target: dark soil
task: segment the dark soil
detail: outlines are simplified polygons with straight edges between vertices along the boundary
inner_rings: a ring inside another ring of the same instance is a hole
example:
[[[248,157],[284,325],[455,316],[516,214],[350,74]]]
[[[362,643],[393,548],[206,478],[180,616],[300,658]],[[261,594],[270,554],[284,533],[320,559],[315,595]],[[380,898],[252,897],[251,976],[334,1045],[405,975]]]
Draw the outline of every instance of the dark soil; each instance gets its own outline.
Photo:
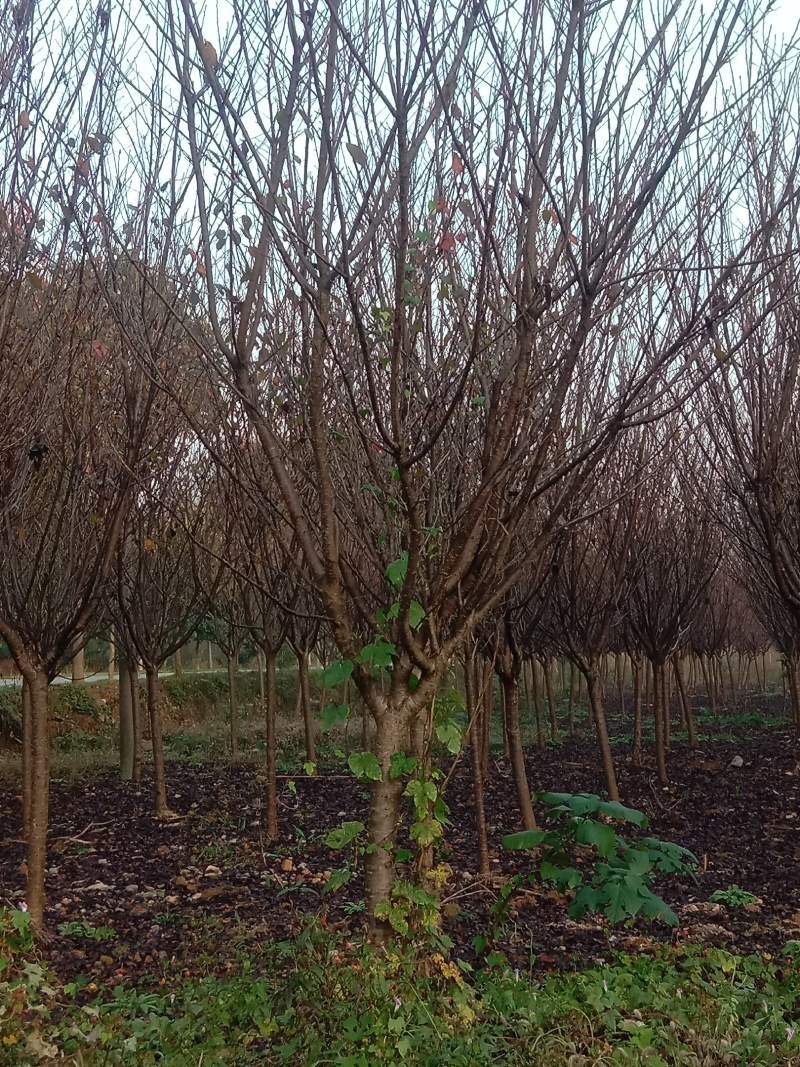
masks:
[[[170,805],[181,818],[161,824],[151,816],[150,780],[134,788],[106,775],[75,785],[53,783],[48,923],[54,934],[62,924],[80,924],[52,937],[47,956],[64,981],[83,974],[95,982],[129,980],[179,969],[194,974],[231,971],[242,951],[298,933],[306,915],[323,910],[326,922],[357,931],[362,921],[357,880],[330,898],[321,893],[328,873],[342,862],[321,841],[325,833],[345,820],[365,818],[367,791],[347,773],[281,777],[281,832],[277,841],[265,843],[261,817],[266,785],[257,767],[169,764]],[[727,740],[704,742],[696,751],[674,744],[670,761],[671,787],[658,786],[652,764],[632,767],[626,745],[615,746],[622,799],[649,814],[651,835],[688,846],[701,860],[697,881],[672,879],[658,888],[682,919],[677,932],[659,924],[636,923],[610,928],[603,919],[569,920],[563,896],[538,889],[513,895],[507,925],[490,947],[506,952],[513,967],[551,968],[605,959],[614,948],[640,952],[676,938],[725,945],[739,952],[778,952],[789,938],[800,938],[800,768],[796,738],[781,728],[727,727]],[[441,857],[453,870],[442,892],[446,929],[461,956],[472,957],[472,938],[490,932],[490,911],[503,880],[524,866],[520,853],[503,854],[500,837],[518,827],[516,804],[507,760],[493,759],[487,802],[496,875],[488,884],[477,879],[469,761],[460,762],[447,789],[452,822]],[[528,754],[531,788],[575,792],[603,792],[595,743],[583,738]],[[0,788],[0,900],[19,901],[24,885],[24,846],[19,840],[19,801],[12,791]],[[707,904],[710,894],[733,884],[758,896],[760,903],[738,908]],[[115,932],[102,941],[95,931],[102,926]],[[744,759],[742,768],[730,765],[734,755]]]

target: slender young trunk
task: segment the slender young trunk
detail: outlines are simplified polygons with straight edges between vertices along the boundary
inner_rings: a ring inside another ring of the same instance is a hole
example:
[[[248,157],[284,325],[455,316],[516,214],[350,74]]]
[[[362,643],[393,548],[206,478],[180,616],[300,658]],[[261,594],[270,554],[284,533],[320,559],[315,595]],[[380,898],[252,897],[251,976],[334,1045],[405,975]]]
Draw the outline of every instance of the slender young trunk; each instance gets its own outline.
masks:
[[[158,667],[146,665],[147,685],[147,701],[153,753],[155,818],[160,819],[168,818],[170,814],[167,802],[163,738],[158,677]]]
[[[711,710],[715,712],[715,695],[710,673],[705,656],[701,654],[699,660],[701,671],[703,678],[703,683],[708,703]]]
[[[33,756],[33,728],[31,704],[31,693],[29,681],[23,675],[22,684],[21,713],[22,737],[22,819],[23,837],[26,841],[29,837],[31,814],[32,778]]]
[[[277,715],[277,698],[276,651],[271,648],[265,651],[266,683],[266,702],[265,706],[266,728],[267,794],[267,837],[270,841],[278,835],[277,773],[276,767],[277,759],[276,725]]]
[[[734,678],[734,673],[732,663],[732,659],[730,653],[726,651],[725,655],[728,671],[731,689],[731,706],[733,711],[735,712],[737,708],[736,695],[736,684]]]
[[[109,685],[114,683],[116,672],[116,648],[114,635],[112,631],[109,635],[107,663],[107,672]]]
[[[586,674],[588,697],[592,710],[597,739],[599,745],[609,799],[616,802],[620,799],[614,763],[610,745],[604,708],[604,698],[599,663],[595,660],[590,660]]]
[[[119,659],[119,681],[118,685],[119,701],[120,776],[122,781],[132,781],[134,776],[134,756],[135,742],[131,674],[127,653],[121,652]]]
[[[663,700],[664,689],[661,683],[664,669],[662,663],[652,662],[653,684],[653,705],[657,771],[659,780],[662,785],[668,784],[668,779],[666,765],[666,753]]]
[[[800,729],[800,652],[794,651],[787,655],[787,671],[793,714],[793,723],[796,729]]]
[[[34,929],[38,932],[44,931],[45,891],[45,876],[47,864],[47,840],[49,813],[50,767],[50,752],[48,694],[49,681],[45,672],[37,671],[29,681],[30,714],[31,722],[31,742],[29,828],[28,833],[26,902]]]
[[[528,666],[530,671],[531,685],[531,695],[535,712],[537,736],[537,747],[542,751],[546,746],[546,740],[539,675],[535,660],[530,660]]]
[[[569,684],[568,707],[567,718],[568,716],[568,732],[570,737],[575,737],[575,726],[574,709],[578,680],[578,673],[573,663],[570,661],[569,670]]]
[[[542,667],[548,704],[549,714],[550,738],[553,741],[557,741],[559,737],[559,731],[557,715],[558,710],[554,696],[552,677],[552,659],[547,659],[542,662]]]
[[[137,783],[141,781],[142,767],[143,732],[144,718],[142,713],[138,666],[135,659],[129,662],[129,676],[133,725],[133,754],[132,781]]]
[[[239,756],[239,732],[237,686],[237,657],[235,652],[229,651],[227,655],[227,667],[229,698],[231,759],[236,761]]]
[[[76,653],[72,661],[72,680],[73,684],[83,684],[85,681],[85,650],[82,646]]]
[[[722,658],[719,654],[712,657],[712,669],[715,679],[715,685],[717,689],[719,701],[724,709],[728,705],[726,690],[722,665]]]
[[[688,732],[689,747],[696,748],[697,742],[696,725],[690,699],[687,692],[683,675],[682,661],[680,656],[676,653],[673,657],[673,666],[682,712],[681,718]]]
[[[624,683],[625,679],[625,653],[617,653],[615,656],[615,674],[621,715],[624,719],[625,713]]]
[[[651,697],[652,691],[652,667],[648,658],[643,661],[644,683],[644,706],[649,712],[653,705]]]
[[[505,675],[501,676],[507,733],[509,744],[511,761],[520,812],[524,829],[529,830],[536,829],[536,820],[532,805],[529,783],[528,782],[521,736],[519,713],[519,673],[515,675]]]
[[[299,689],[305,736],[306,758],[308,762],[316,763],[316,753],[314,723],[312,715],[310,693],[309,662],[309,652],[305,650],[298,655],[299,681]]]
[[[384,920],[376,919],[374,912],[379,903],[390,898],[395,871],[394,846],[400,818],[401,800],[404,784],[402,778],[392,778],[390,772],[391,755],[400,749],[410,727],[410,718],[400,714],[398,709],[384,707],[376,723],[374,752],[381,767],[381,779],[371,783],[368,829],[369,842],[376,847],[365,856],[365,886],[366,910],[371,936],[381,944],[393,936],[390,925]]]
[[[174,652],[174,672],[176,677],[179,677],[183,675],[183,669],[182,652],[180,648]]]
[[[501,699],[502,739],[503,737],[503,753],[505,759],[511,759],[511,747],[510,743],[506,704],[505,699]]]
[[[642,740],[643,722],[642,683],[642,660],[640,652],[630,654],[633,690],[634,712],[634,728],[633,732],[632,761],[636,766],[640,766],[642,762],[643,748]]]
[[[487,824],[485,806],[485,781],[481,766],[482,755],[481,748],[481,739],[484,733],[483,726],[484,707],[477,689],[480,676],[477,665],[473,658],[466,656],[464,669],[467,709],[470,725],[470,753],[474,800],[479,873],[486,878],[490,872],[490,865]]]
[[[662,700],[665,747],[668,755],[671,750],[671,694],[669,678],[669,672],[663,667],[661,674]]]
[[[483,704],[483,730],[481,767],[485,781],[488,782],[490,767],[489,761],[492,719],[494,715],[494,663],[492,658],[487,656],[484,660],[482,669],[479,675],[481,686],[479,697]],[[504,746],[507,741],[503,728]]]
[[[212,671],[214,666],[213,661],[213,656],[212,643],[210,639],[207,642],[208,670]]]

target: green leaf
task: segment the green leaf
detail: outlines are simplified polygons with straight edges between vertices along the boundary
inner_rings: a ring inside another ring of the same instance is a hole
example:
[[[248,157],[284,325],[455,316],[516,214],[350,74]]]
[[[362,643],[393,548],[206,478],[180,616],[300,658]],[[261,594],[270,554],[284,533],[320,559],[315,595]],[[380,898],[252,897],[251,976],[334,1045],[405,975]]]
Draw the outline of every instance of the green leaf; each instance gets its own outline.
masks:
[[[605,824],[592,820],[586,820],[579,823],[575,831],[575,840],[582,844],[592,845],[597,848],[598,853],[605,858],[615,855],[618,838],[613,828]]]
[[[602,908],[604,899],[604,894],[596,888],[591,886],[583,886],[577,893],[574,900],[568,910],[571,917],[579,919],[583,917],[587,912],[592,913],[598,912]]]
[[[646,828],[648,824],[647,816],[642,812],[636,809],[631,808],[615,801],[603,801],[598,805],[597,813],[615,819],[627,822],[641,828]]]
[[[303,768],[307,776],[313,776],[316,771],[316,762],[308,761],[303,764]]]
[[[350,705],[346,703],[340,704],[335,704],[331,703],[324,708],[321,718],[321,727],[323,731],[328,731],[337,723],[343,723],[347,721],[350,713]]]
[[[444,744],[450,754],[457,755],[461,749],[462,735],[462,731],[456,723],[452,722],[446,722],[436,726],[436,735],[439,741]]]
[[[388,565],[385,573],[387,578],[395,588],[399,588],[403,583],[407,574],[409,557],[407,551],[404,551],[399,558]]]
[[[365,830],[365,826],[362,822],[356,821],[346,822],[330,831],[325,838],[325,843],[329,848],[340,850],[348,845],[360,834]]]
[[[375,755],[369,752],[357,752],[351,754],[348,760],[348,765],[353,774],[361,780],[378,781],[382,781],[382,773],[380,764]]]
[[[605,899],[603,910],[611,923],[617,923],[629,917],[634,917],[642,908],[644,901],[638,890],[638,886],[634,887],[623,880],[608,882],[603,888],[603,895]]]
[[[426,847],[434,844],[437,839],[441,836],[442,832],[440,824],[431,820],[423,820],[425,821],[416,822],[411,825],[410,832],[411,839],[415,841],[421,846]]]
[[[334,871],[323,888],[323,893],[326,894],[337,890],[350,881],[353,872],[348,868],[342,868]]]
[[[353,672],[354,666],[353,661],[349,660],[337,660],[327,666],[323,673],[323,686],[326,688],[331,688],[349,679]]]
[[[502,843],[504,849],[509,851],[520,850],[528,850],[538,848],[542,843],[546,836],[546,831],[540,830],[527,830],[503,836]]]
[[[392,668],[393,657],[397,651],[396,644],[388,642],[378,636],[375,640],[361,649],[358,658],[359,664],[369,665],[374,669],[388,669]]]
[[[416,600],[412,600],[409,606],[408,619],[410,627],[415,630],[419,628],[426,617],[426,613],[424,609]]]
[[[396,779],[412,773],[417,769],[418,761],[416,757],[406,755],[404,752],[396,752],[392,754],[390,761],[390,778]]]

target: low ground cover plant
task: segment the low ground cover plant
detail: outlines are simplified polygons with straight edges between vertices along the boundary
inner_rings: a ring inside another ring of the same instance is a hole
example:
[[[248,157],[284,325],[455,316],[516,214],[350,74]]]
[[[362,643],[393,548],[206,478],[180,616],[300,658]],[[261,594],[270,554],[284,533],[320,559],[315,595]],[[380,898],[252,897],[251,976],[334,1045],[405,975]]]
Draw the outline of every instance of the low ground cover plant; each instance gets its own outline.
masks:
[[[355,1067],[391,1064],[412,1067],[480,1067],[491,1064],[587,1067],[597,1064],[663,1067],[670,1065],[800,1065],[800,972],[790,944],[782,960],[737,956],[722,950],[660,949],[652,956],[619,955],[606,967],[536,979],[503,966],[480,969],[413,946],[378,949],[331,932],[313,920],[295,941],[266,945],[260,953],[242,956],[232,976],[185,979],[166,970],[148,986],[102,988],[81,980],[61,987],[35,957],[25,914],[7,909],[0,916],[0,1062],[11,1067],[54,1061],[81,1067],[136,1067],[167,1063],[174,1067],[272,1064]]]

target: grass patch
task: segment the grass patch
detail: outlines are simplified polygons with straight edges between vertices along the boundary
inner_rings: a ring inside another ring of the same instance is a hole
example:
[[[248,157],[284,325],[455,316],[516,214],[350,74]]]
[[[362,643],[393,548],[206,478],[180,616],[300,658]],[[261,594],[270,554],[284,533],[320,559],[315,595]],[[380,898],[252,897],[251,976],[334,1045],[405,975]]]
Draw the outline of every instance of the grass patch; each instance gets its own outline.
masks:
[[[790,945],[782,961],[684,947],[649,956],[617,956],[608,966],[536,980],[503,967],[473,973],[468,964],[448,961],[440,955],[397,949],[385,952],[329,934],[313,923],[295,942],[267,945],[258,955],[242,956],[231,978],[154,976],[151,988],[97,988],[82,981],[58,988],[6,914],[6,968],[0,972],[0,1051],[8,1067],[36,1063],[48,1056],[73,1067],[139,1067],[167,1063],[174,1067],[267,1064],[355,1067],[389,1064],[407,1067],[479,1067],[502,1063],[508,1067],[589,1067],[593,1065],[731,1067],[735,1064],[800,1065],[800,974]]]

